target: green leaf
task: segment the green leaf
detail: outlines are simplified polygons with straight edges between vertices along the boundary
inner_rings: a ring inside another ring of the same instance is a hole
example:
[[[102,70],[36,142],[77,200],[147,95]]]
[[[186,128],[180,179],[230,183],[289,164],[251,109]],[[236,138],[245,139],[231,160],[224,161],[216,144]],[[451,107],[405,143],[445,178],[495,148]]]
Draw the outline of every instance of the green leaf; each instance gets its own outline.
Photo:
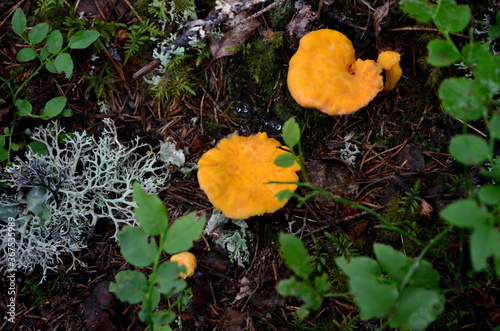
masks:
[[[45,106],[41,111],[41,115],[46,118],[52,118],[60,114],[66,105],[67,100],[66,97],[61,96],[59,97],[55,97],[48,101]]]
[[[73,113],[71,109],[67,108],[65,108],[61,114],[62,116],[67,118],[68,117],[74,116],[73,115]]]
[[[482,138],[478,136],[471,134],[463,134],[454,137],[451,139],[449,149],[451,155],[458,161],[463,164],[468,165],[473,165],[480,164],[490,159],[490,149],[488,143]]]
[[[285,200],[289,199],[295,196],[293,192],[287,189],[286,189],[279,192],[274,196],[281,202]]]
[[[471,199],[466,199],[453,202],[445,207],[440,213],[441,217],[450,223],[457,226],[462,227],[473,228],[482,226],[486,224],[488,215],[487,211],[483,208],[479,207],[475,201]]]
[[[30,142],[28,145],[29,149],[34,153],[38,155],[49,155],[47,147],[44,143],[35,140],[35,141]]]
[[[300,135],[301,135],[299,126],[294,118],[293,117],[288,120],[285,123],[283,127],[283,139],[285,143],[288,147],[292,148],[298,144],[300,140]]]
[[[153,236],[159,235],[168,227],[168,217],[166,208],[161,200],[157,196],[151,195],[147,195],[145,191],[142,188],[140,182],[135,182],[133,186],[133,200],[137,202],[138,206],[134,211],[138,221],[140,223],[141,227],[146,234]]]
[[[391,311],[395,304],[398,296],[397,288],[394,287],[388,284],[383,284],[372,278],[358,277],[354,277],[349,280],[349,286],[350,292],[353,296],[354,301],[360,310],[360,316],[362,320],[379,319],[387,317]]]
[[[31,28],[31,29],[28,34],[28,38],[33,45],[37,44],[44,40],[48,33],[49,29],[49,25],[46,23],[40,23]]]
[[[71,75],[73,71],[74,66],[73,61],[69,53],[62,53],[58,55],[57,56],[54,62],[56,70],[59,72],[65,72],[65,77],[66,79],[70,78]]]
[[[443,2],[435,14],[434,21],[435,25],[442,31],[454,32],[456,33],[461,31],[470,24],[471,13],[470,9],[468,5],[459,5],[448,3]]]
[[[146,277],[143,273],[136,271],[125,270],[117,273],[116,277],[116,283],[111,283],[109,287],[109,291],[115,293],[119,300],[123,302],[127,302],[131,304],[137,304],[142,302],[144,298],[147,291],[148,286],[148,282]]]
[[[417,268],[414,273],[412,278],[410,280],[409,285],[415,286],[437,290],[439,290],[440,273],[433,268],[432,264],[424,260],[422,260]]]
[[[116,235],[121,246],[121,253],[128,262],[136,267],[143,268],[151,265],[155,258],[157,250],[157,244],[155,240],[151,238],[140,228],[135,228],[130,226],[126,226]]]
[[[20,36],[25,32],[26,28],[26,18],[24,13],[21,8],[17,8],[14,13],[12,19],[12,29],[16,34]]]
[[[3,148],[0,148],[0,162],[3,162],[7,160],[9,155],[9,151]]]
[[[426,0],[400,0],[399,3],[400,8],[406,13],[413,17],[420,22],[428,22],[433,18],[435,10],[434,6],[428,4]]]
[[[374,252],[377,259],[379,263],[383,270],[387,272],[390,277],[397,282],[400,283],[402,282],[409,270],[412,264],[412,259],[408,257],[404,254],[395,250],[391,246],[380,244],[374,244]]]
[[[16,59],[21,62],[25,62],[33,60],[35,57],[36,59],[36,51],[30,47],[28,47],[20,50],[17,54]]]
[[[274,164],[280,167],[285,168],[291,167],[295,164],[296,160],[296,159],[293,154],[289,153],[282,153],[275,159]]]
[[[438,95],[442,102],[442,106],[447,113],[452,116],[458,118],[467,122],[480,119],[489,112],[483,95],[477,92],[479,88],[475,82],[466,78],[450,78],[444,80],[441,84],[438,90]]]
[[[296,275],[305,279],[309,278],[309,276],[314,270],[311,263],[311,257],[309,257],[306,249],[303,243],[300,239],[293,235],[281,233],[279,235],[279,242],[281,246],[280,248],[287,267],[294,271]]]
[[[351,259],[350,263],[347,263],[347,260],[343,257],[336,258],[335,261],[339,268],[350,277],[356,277],[378,279],[381,275],[382,272],[378,263],[374,260],[367,257],[362,256],[358,257],[355,257]]]
[[[62,33],[58,30],[54,30],[48,35],[46,43],[47,48],[51,54],[55,54],[60,52],[62,50],[63,38]]]
[[[444,66],[448,66],[456,62],[460,59],[460,54],[451,41],[440,39],[434,39],[427,44],[427,48],[429,52],[428,60],[429,64],[439,67]]]
[[[180,266],[175,262],[166,261],[162,263],[158,266],[156,277],[156,281],[160,286],[159,291],[163,294],[170,294],[172,295],[181,291],[186,287],[186,282],[182,279],[179,278],[178,274],[181,270]]]
[[[499,230],[489,226],[481,226],[475,228],[471,236],[470,241],[470,250],[472,265],[475,271],[479,272],[485,269],[488,265],[488,258],[494,255],[500,256],[500,232]]]
[[[479,199],[484,203],[491,206],[500,206],[500,185],[487,184],[480,187],[479,192]]]
[[[32,106],[29,101],[20,99],[18,99],[17,101],[16,99],[15,105],[17,108],[17,114],[20,116],[30,116],[32,113]]]
[[[3,148],[4,147],[6,142],[5,137],[6,136],[0,135],[0,148]]]
[[[198,220],[196,220],[196,213],[193,212],[176,220],[168,230],[165,239],[165,245],[164,250],[169,254],[174,254],[189,250],[193,245],[193,241],[200,238],[206,222],[206,216],[204,215]]]
[[[50,72],[53,73],[58,73],[58,72],[55,66],[55,61],[53,60],[48,60],[45,64],[46,69]]]
[[[486,104],[491,103],[492,99],[500,90],[500,64],[497,63],[498,55],[495,57],[490,51],[490,44],[488,43],[483,44],[479,42],[471,42],[473,43],[468,43],[462,48],[462,52],[466,60],[467,65],[472,68],[476,84],[479,87],[475,93],[480,93],[482,98]]]
[[[100,34],[100,33],[94,30],[87,30],[83,31],[79,31],[72,36],[69,41],[69,45],[71,49],[82,49],[86,48],[99,38]]]
[[[402,292],[399,297],[393,316],[389,323],[391,327],[414,330],[424,330],[444,311],[444,297],[436,291],[415,287],[407,287]]]
[[[50,53],[46,47],[44,47],[40,52],[40,56],[42,60],[43,60],[47,59],[50,55]]]
[[[154,327],[153,331],[169,331],[173,330],[168,325],[173,322],[177,316],[174,312],[170,311],[166,311],[161,310],[152,312],[152,318]]]
[[[310,307],[310,309],[316,310],[321,306],[322,300],[321,296],[316,292],[314,288],[310,286],[307,282],[298,280],[292,276],[291,278],[279,281],[277,288],[278,293],[284,296],[292,296],[301,298],[305,304],[300,308],[302,308],[308,311]],[[303,312],[306,313],[306,311]]]
[[[488,127],[489,133],[492,139],[500,140],[500,114],[494,114],[491,118],[490,122],[488,123]]]

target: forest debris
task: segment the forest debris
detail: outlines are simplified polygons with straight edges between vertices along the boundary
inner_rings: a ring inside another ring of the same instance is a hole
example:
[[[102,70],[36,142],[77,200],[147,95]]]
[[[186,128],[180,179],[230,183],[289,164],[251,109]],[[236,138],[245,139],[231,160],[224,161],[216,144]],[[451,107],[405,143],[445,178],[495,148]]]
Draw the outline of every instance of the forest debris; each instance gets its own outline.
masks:
[[[241,12],[249,10],[255,5],[270,1],[268,0],[247,0],[245,1],[239,1],[231,5],[225,2],[216,1],[215,12],[204,19],[199,19],[189,22],[184,25],[185,30],[180,36],[162,49],[162,53],[165,59],[175,57],[176,53],[186,47],[189,47],[205,39],[214,28],[232,19]],[[158,59],[157,58],[138,71],[133,76],[134,80],[139,79],[147,73],[160,65],[162,61]]]
[[[209,45],[211,53],[214,59],[217,59],[226,56],[234,55],[238,52],[237,47],[243,45],[251,36],[255,31],[259,25],[259,22],[255,19],[246,20],[245,19],[249,16],[249,12],[243,12],[236,16],[235,20],[245,20],[242,24],[237,24],[228,31],[224,33],[222,37],[218,38],[209,37]]]
[[[425,169],[425,162],[421,149],[414,145],[410,143],[405,146],[402,150],[399,155],[399,160],[403,168],[408,168],[412,171],[419,172],[423,172]]]
[[[84,303],[84,313],[86,324],[86,330],[92,331],[101,330],[114,330],[116,329],[110,321],[110,316],[114,315],[113,305],[115,297],[112,293],[109,292],[109,281],[104,281],[97,284],[90,295],[86,299]]]
[[[309,32],[307,28],[308,24],[314,19],[314,14],[311,9],[311,6],[303,4],[301,6],[298,2],[295,4],[295,8],[298,9],[292,19],[285,28],[290,36],[295,35],[300,38]]]

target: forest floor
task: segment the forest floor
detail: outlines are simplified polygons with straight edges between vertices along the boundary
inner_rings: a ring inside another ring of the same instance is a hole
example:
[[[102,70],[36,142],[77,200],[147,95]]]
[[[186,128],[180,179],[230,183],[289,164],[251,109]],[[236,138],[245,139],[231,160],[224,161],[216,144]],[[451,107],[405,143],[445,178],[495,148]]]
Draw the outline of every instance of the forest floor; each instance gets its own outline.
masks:
[[[154,43],[146,45],[124,63],[127,29],[149,15],[144,1],[83,0],[72,2],[43,0],[46,3],[63,3],[63,11],[88,23],[98,18],[109,24],[110,40],[101,48],[74,50],[75,70],[70,79],[43,71],[27,86],[32,104],[39,108],[56,93],[66,96],[73,116],[59,119],[66,132],[85,132],[98,136],[103,117],[114,119],[121,142],[130,142],[136,137],[156,148],[170,136],[186,154],[186,164],[195,164],[204,153],[229,134],[247,135],[264,132],[280,141],[282,124],[293,115],[301,127],[305,163],[310,181],[321,188],[374,210],[393,222],[400,222],[424,241],[434,237],[445,225],[438,212],[449,203],[466,196],[463,168],[447,154],[450,138],[462,131],[463,124],[443,113],[437,95],[437,88],[443,77],[464,75],[460,68],[442,69],[429,66],[426,61],[426,43],[439,35],[436,29],[419,25],[391,3],[387,12],[381,14],[382,1],[321,1],[319,9],[315,1],[287,1],[261,14],[266,4],[256,5],[252,12],[258,15],[242,24],[243,30],[229,37],[225,45],[211,40],[211,48],[190,50],[166,75],[171,78],[154,90],[141,78],[133,80],[133,75],[153,60]],[[320,309],[301,322],[293,315],[301,303],[299,299],[281,296],[276,289],[278,281],[291,275],[282,259],[277,242],[277,234],[285,231],[298,235],[314,257],[318,272],[327,272],[332,282],[332,293],[347,292],[347,282],[332,259],[346,251],[353,254],[372,255],[372,243],[381,242],[405,251],[408,256],[417,256],[420,248],[400,236],[380,228],[379,222],[367,213],[319,196],[299,207],[295,198],[275,213],[248,219],[246,233],[249,258],[242,266],[230,260],[227,250],[215,244],[212,237],[204,235],[191,250],[198,259],[198,272],[187,281],[193,295],[185,310],[179,313],[183,330],[301,330],[374,329],[381,324],[376,321],[361,321],[350,297],[341,296],[325,299]],[[121,303],[107,290],[118,271],[130,269],[114,239],[114,226],[104,220],[97,224],[87,248],[77,253],[77,258],[86,264],[69,270],[65,262],[48,273],[46,281],[40,285],[40,270],[17,274],[16,323],[0,320],[0,330],[142,330],[145,326],[138,318],[138,306]],[[352,40],[358,57],[375,59],[380,49],[392,49],[400,52],[403,75],[395,90],[380,93],[371,103],[352,115],[333,117],[314,109],[300,108],[289,94],[286,83],[287,64],[305,32],[327,27],[343,32]],[[459,230],[444,241],[443,255],[430,260],[442,276],[441,287],[445,289],[447,310],[430,329],[489,330],[500,323],[498,279],[488,273],[462,275],[455,268],[463,256]],[[33,15],[38,5],[36,0],[14,1],[5,0],[0,3],[0,71],[2,75],[21,66],[15,59],[20,41],[12,32],[10,23],[14,9],[21,7],[32,25],[47,19],[65,30],[62,19],[49,10]],[[160,195],[172,220],[193,211],[210,215],[213,207],[198,184],[195,173],[187,176],[175,170]],[[16,135],[22,139],[24,131],[47,123],[32,117],[13,118],[14,106],[8,103],[0,104],[1,129],[15,121]],[[493,0],[472,4],[474,16],[478,21],[499,9]],[[196,1],[199,19],[209,15],[209,1]],[[467,175],[471,181],[478,184],[485,179],[473,171]],[[6,282],[0,285],[2,310],[6,304]],[[23,64],[22,76],[37,67],[28,62]],[[221,56],[227,45],[234,45],[232,54]],[[179,25],[171,22],[166,31],[175,31]],[[479,132],[485,129],[479,123],[470,123]],[[456,35],[457,42],[468,40],[466,35]],[[228,224],[226,230],[239,230],[238,225]],[[7,99],[7,90],[0,87],[1,97]],[[300,187],[296,193],[307,195],[309,191]],[[150,77],[158,69],[154,68],[145,77]],[[171,303],[161,301],[163,309]],[[222,26],[218,31],[225,32],[229,28]]]

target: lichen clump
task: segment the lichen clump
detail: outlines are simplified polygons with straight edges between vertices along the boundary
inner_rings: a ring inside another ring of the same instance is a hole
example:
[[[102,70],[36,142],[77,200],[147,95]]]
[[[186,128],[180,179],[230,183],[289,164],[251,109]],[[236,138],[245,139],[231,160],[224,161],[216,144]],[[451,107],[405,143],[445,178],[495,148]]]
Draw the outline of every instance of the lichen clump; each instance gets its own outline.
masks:
[[[170,174],[167,164],[155,153],[139,153],[139,149],[150,149],[149,145],[141,144],[137,140],[130,146],[125,146],[118,141],[115,127],[112,121],[105,120],[106,128],[98,141],[84,133],[65,134],[61,128],[55,125],[45,128],[37,128],[31,137],[45,146],[47,152],[43,155],[28,151],[24,161],[19,159],[12,165],[5,168],[5,182],[12,190],[12,194],[0,195],[0,271],[16,269],[31,271],[38,265],[42,267],[44,278],[48,270],[53,270],[57,264],[62,263],[61,256],[69,252],[73,257],[73,265],[80,260],[73,254],[86,247],[86,242],[96,223],[104,219],[110,220],[115,226],[117,232],[122,225],[137,225],[133,210],[135,204],[132,200],[134,182],[139,181],[144,189],[152,195],[167,185]],[[16,256],[9,261],[9,252]],[[8,239],[14,234],[15,240]]]

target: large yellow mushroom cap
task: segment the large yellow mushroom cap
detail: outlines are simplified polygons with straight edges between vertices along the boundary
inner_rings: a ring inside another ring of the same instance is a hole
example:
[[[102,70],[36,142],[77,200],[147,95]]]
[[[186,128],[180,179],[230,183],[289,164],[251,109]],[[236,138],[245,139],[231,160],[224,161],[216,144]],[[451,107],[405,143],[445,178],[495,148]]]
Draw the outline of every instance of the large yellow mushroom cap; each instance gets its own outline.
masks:
[[[293,98],[303,107],[316,108],[330,115],[339,115],[352,113],[367,105],[383,88],[383,79],[381,75],[382,69],[374,60],[356,60],[354,48],[350,40],[343,34],[335,30],[323,29],[311,32],[301,38],[298,50],[290,60],[287,81],[289,90]]]
[[[233,219],[246,219],[250,217],[274,212],[284,206],[288,200],[279,201],[275,196],[278,192],[287,189],[293,192],[298,187],[293,184],[269,184],[268,181],[298,181],[298,175],[295,173],[301,169],[297,162],[294,166],[287,168],[278,167],[273,163],[277,156],[287,152],[278,148],[282,145],[275,139],[268,137],[266,133],[258,133],[248,137],[235,135],[228,139],[221,140],[218,146],[206,152],[199,160],[198,179],[200,187],[207,195],[211,203],[227,217]]]

